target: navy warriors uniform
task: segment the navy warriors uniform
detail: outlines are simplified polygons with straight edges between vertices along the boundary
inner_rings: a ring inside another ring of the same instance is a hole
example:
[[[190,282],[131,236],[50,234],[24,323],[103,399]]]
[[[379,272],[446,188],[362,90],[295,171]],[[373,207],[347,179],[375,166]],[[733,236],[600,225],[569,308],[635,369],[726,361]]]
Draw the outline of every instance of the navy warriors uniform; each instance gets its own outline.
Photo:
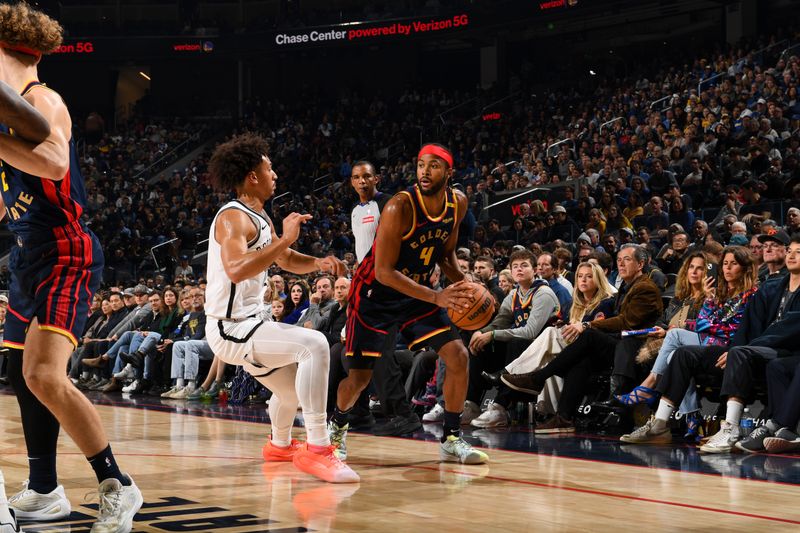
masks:
[[[346,333],[346,355],[352,358],[349,365],[353,368],[372,368],[376,359],[385,351],[386,343],[394,343],[394,336],[389,333],[393,326],[398,326],[410,349],[415,349],[423,343],[437,349],[458,336],[443,308],[408,296],[378,282],[375,276],[375,250],[381,245],[377,239],[355,273],[349,297]],[[447,239],[456,229],[458,219],[456,195],[451,188],[446,188],[444,208],[441,213],[432,215],[427,212],[417,184],[399,193],[408,196],[412,206],[412,226],[403,237],[395,269],[421,285],[430,286],[429,279],[437,263],[441,260]]]
[[[35,316],[40,329],[51,330],[67,336],[75,345],[85,326],[91,297],[100,285],[104,260],[99,240],[80,220],[86,201],[86,193],[73,140],[69,140],[70,164],[66,174],[56,181],[27,174],[4,162],[0,162],[0,174],[3,200],[6,206],[8,226],[16,238],[16,245],[11,250],[9,266],[11,273],[8,314],[5,329],[4,346],[22,349],[30,322]],[[41,82],[30,82],[21,94],[34,90],[49,90]],[[0,124],[0,132],[14,134],[7,126]]]

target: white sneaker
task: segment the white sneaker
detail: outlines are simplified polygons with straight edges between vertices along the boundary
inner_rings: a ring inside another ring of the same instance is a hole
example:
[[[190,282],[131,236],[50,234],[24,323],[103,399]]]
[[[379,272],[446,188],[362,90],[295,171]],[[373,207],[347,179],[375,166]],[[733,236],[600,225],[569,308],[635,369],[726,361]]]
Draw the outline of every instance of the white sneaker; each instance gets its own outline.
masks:
[[[9,509],[5,504],[0,507],[0,533],[23,533],[16,519],[13,511]]]
[[[194,391],[194,387],[190,387],[188,385],[173,393],[170,397],[172,399],[187,399],[192,392]]]
[[[29,481],[25,481],[21,491],[9,498],[9,506],[14,512],[18,520],[25,521],[52,521],[64,519],[71,514],[71,505],[65,494],[63,486],[59,485],[51,493],[41,494],[28,488]]]
[[[135,371],[132,365],[128,364],[120,371],[112,376],[120,380],[124,380],[135,379],[136,377]]]
[[[424,414],[422,418],[422,422],[432,423],[436,423],[443,422],[444,418],[444,407],[438,403],[429,412]]]
[[[471,421],[472,426],[480,428],[486,428],[507,426],[509,417],[507,410],[503,407],[493,402],[488,407],[486,411]]]
[[[463,426],[469,426],[472,421],[477,418],[481,415],[481,411],[478,405],[472,401],[466,400],[464,404],[464,409],[461,416],[460,423]]]
[[[13,510],[10,509],[5,499],[5,492],[3,473],[0,470],[0,499],[3,503],[0,503],[0,533],[18,533],[21,531],[18,524]]]
[[[127,385],[122,388],[122,392],[125,393],[129,393],[135,389],[139,386],[139,382],[138,380],[134,380],[134,381]]]
[[[715,434],[704,444],[700,447],[700,451],[708,453],[729,453],[732,449],[737,441],[741,438],[739,427],[723,420],[719,431]]]
[[[463,438],[450,435],[440,446],[440,460],[444,462],[458,462],[464,464],[482,464],[488,462],[488,455],[481,451],[473,448],[470,444],[463,440]]]
[[[131,482],[131,486],[123,486],[119,480],[112,478],[104,480],[100,485],[98,491],[100,500],[98,518],[91,528],[91,533],[127,533],[132,530],[133,518],[143,505],[143,496],[131,477],[127,476]]]
[[[167,391],[161,394],[161,398],[173,398],[173,395],[180,391],[183,388],[176,385]]]

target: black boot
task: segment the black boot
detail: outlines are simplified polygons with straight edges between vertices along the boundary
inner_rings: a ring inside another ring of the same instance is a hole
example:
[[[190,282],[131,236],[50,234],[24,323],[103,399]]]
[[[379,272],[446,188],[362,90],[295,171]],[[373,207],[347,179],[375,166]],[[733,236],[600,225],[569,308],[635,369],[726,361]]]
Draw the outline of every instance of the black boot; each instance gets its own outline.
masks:
[[[496,372],[491,373],[484,371],[481,372],[481,377],[486,381],[493,386],[500,386],[502,383],[501,378],[500,380],[502,374],[506,373],[506,369],[502,369]]]
[[[122,360],[124,362],[133,366],[134,368],[141,369],[143,368],[144,358],[144,354],[138,351],[131,354],[128,354],[124,352],[120,352],[119,356]]]
[[[626,387],[629,380],[624,376],[616,374],[612,374],[610,378],[610,392],[609,397],[605,400],[594,404],[595,407],[614,410],[624,408],[624,404],[618,400],[616,396],[627,393]]]

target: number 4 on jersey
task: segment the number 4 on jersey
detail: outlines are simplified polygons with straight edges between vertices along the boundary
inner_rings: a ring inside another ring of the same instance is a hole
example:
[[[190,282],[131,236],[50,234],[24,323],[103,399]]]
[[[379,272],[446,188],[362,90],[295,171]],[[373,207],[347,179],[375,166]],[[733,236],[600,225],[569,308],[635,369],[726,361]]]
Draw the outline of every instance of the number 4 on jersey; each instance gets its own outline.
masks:
[[[430,246],[431,247],[426,247],[421,250],[420,255],[420,259],[424,260],[424,265],[427,266],[429,265],[434,249],[434,247]]]

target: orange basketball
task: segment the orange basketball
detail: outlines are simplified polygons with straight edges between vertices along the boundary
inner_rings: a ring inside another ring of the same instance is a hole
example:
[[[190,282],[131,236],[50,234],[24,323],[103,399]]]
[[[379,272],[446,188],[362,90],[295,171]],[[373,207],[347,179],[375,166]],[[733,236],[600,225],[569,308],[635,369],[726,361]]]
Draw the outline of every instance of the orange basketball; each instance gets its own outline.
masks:
[[[464,330],[471,331],[479,329],[486,325],[491,319],[495,309],[495,301],[493,296],[485,286],[472,282],[468,284],[471,291],[471,295],[474,299],[470,307],[463,310],[455,310],[448,308],[447,313],[452,322],[456,327]]]

